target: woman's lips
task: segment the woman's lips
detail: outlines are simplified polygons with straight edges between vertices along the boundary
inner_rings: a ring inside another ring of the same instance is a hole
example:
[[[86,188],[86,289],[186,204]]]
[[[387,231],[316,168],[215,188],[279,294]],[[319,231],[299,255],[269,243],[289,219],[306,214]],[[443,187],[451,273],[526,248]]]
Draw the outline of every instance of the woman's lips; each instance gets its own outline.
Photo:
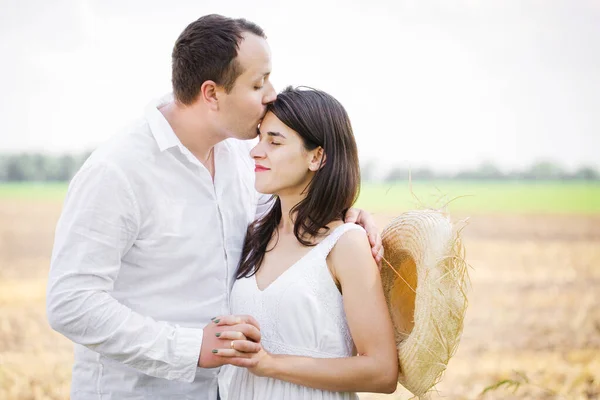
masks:
[[[267,171],[270,169],[259,165],[256,165],[255,168],[255,172],[260,172]]]

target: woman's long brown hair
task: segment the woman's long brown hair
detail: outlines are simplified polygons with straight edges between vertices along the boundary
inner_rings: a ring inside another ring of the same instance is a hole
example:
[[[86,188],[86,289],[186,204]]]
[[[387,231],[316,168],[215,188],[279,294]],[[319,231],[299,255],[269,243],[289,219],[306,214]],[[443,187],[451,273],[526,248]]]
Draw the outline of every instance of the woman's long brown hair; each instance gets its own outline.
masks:
[[[359,193],[360,173],[357,148],[349,118],[343,106],[329,94],[315,89],[287,87],[268,108],[277,118],[301,137],[307,152],[321,146],[324,151],[324,161],[305,190],[307,195],[291,209],[290,214],[294,216],[294,233],[299,242],[307,246],[315,245],[311,239],[327,231],[327,224],[333,221],[343,219],[347,210],[354,204]],[[254,275],[260,268],[269,243],[277,229],[282,217],[280,198],[275,198],[274,204],[267,214],[250,224],[247,230],[239,267],[236,275],[237,279]]]

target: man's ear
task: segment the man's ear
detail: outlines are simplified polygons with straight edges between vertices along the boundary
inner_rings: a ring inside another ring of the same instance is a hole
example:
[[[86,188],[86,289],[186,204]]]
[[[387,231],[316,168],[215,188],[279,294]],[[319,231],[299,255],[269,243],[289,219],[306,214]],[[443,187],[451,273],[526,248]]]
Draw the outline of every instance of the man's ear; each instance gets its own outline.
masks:
[[[206,80],[202,85],[199,94],[199,100],[206,104],[213,110],[218,110],[219,106],[219,99],[221,94],[220,92],[224,90],[212,80]]]
[[[313,171],[314,172],[318,171],[323,165],[325,165],[326,160],[326,156],[323,148],[319,146],[319,147],[311,151],[312,155],[312,157],[309,164],[309,170]]]

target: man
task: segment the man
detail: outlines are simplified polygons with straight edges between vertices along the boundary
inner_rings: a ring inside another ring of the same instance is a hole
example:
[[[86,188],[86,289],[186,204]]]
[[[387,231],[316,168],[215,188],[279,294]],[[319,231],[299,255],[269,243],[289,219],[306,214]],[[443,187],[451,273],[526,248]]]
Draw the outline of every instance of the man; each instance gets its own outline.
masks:
[[[254,138],[268,103],[275,99],[276,94],[269,80],[271,69],[270,51],[262,29],[247,20],[208,15],[190,24],[178,38],[173,51],[173,96],[150,105],[139,122],[95,151],[72,180],[57,228],[47,292],[47,311],[51,326],[76,343],[71,399],[217,399],[217,373],[224,360],[213,356],[213,349],[232,347],[247,354],[260,350],[260,333],[258,325],[252,316],[229,316],[229,295],[239,260],[247,226],[268,204],[254,189],[254,167],[246,140]],[[356,219],[371,233],[374,255],[382,248],[370,215],[353,210],[348,219]],[[223,331],[238,331],[239,340],[222,340],[217,337]],[[242,357],[227,361],[233,365],[250,366],[250,358]]]

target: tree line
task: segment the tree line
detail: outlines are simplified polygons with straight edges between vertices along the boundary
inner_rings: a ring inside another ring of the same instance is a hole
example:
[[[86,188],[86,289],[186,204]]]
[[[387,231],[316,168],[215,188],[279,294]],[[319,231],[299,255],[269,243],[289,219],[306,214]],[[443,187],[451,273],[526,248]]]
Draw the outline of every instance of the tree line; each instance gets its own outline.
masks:
[[[435,180],[559,180],[600,181],[600,173],[596,168],[589,166],[583,166],[573,171],[568,171],[552,161],[543,161],[534,163],[527,168],[520,170],[504,172],[492,163],[487,162],[473,168],[450,174],[428,168],[416,168],[410,169],[398,166],[380,173],[376,161],[361,163],[361,173],[363,181],[382,181],[387,182],[406,181],[410,173],[411,178],[418,181]],[[78,154],[60,154],[56,155],[37,153],[0,154],[0,182],[65,182],[70,180],[90,154],[90,152],[85,152]]]
[[[70,180],[89,156],[91,152],[87,152],[79,154],[65,154],[55,155],[36,153],[4,154],[0,154],[0,182],[21,182],[25,181],[48,182],[65,182]]]
[[[550,161],[544,161],[536,162],[526,168],[505,172],[492,163],[487,162],[473,168],[469,168],[453,173],[447,173],[429,168],[409,168],[397,166],[382,172],[378,171],[377,163],[372,161],[361,165],[361,177],[363,181],[382,181],[387,183],[400,181],[405,182],[409,176],[416,181],[441,180],[474,180],[499,181],[503,180],[514,181],[600,181],[600,172],[592,166],[582,166],[573,171],[566,170],[557,163]]]

